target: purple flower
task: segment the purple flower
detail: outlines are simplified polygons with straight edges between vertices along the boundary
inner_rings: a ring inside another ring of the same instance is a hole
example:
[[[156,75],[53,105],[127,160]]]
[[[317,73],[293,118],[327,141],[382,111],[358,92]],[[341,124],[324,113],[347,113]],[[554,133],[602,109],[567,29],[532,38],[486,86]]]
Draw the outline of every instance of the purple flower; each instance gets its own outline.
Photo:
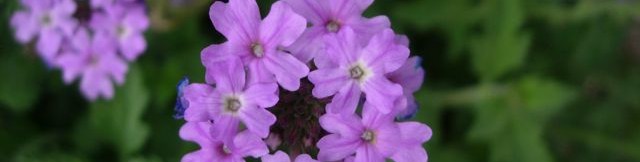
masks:
[[[291,158],[286,153],[281,151],[278,151],[272,155],[268,154],[261,157],[261,161],[264,162],[291,162]],[[319,161],[315,160],[312,158],[307,154],[301,154],[303,155],[299,155],[295,158],[294,162],[317,162]]]
[[[217,139],[212,138],[210,129],[213,125],[209,122],[186,122],[180,130],[180,137],[185,140],[195,142],[201,147],[200,150],[189,153],[184,156],[181,161],[184,162],[193,162],[212,161],[229,162],[244,161],[243,158],[250,156],[257,158],[268,153],[267,145],[257,136],[252,133],[245,131],[235,134],[235,131],[232,139],[228,142],[223,142]]]
[[[397,148],[399,150],[390,158],[397,162],[405,162],[428,161],[427,153],[422,144],[430,139],[432,135],[432,131],[429,127],[424,124],[417,122],[403,122],[397,124],[400,130],[400,134],[403,141],[401,143],[402,146]]]
[[[318,159],[322,161],[335,161],[343,159],[355,153],[355,157],[354,161],[358,162],[371,161],[379,161],[383,162],[386,158],[390,157],[395,154],[398,148],[403,147],[401,139],[396,136],[400,128],[393,122],[394,118],[393,114],[384,114],[380,113],[369,105],[365,104],[363,111],[362,120],[356,114],[326,114],[320,118],[321,126],[330,133],[318,141],[317,146],[319,148]]]
[[[269,133],[269,127],[277,121],[275,116],[265,109],[274,106],[278,100],[276,83],[258,83],[246,85],[244,68],[240,59],[236,57],[220,62],[218,62],[214,65],[218,70],[213,77],[215,81],[216,85],[215,89],[208,85],[204,84],[193,84],[187,87],[185,91],[185,97],[189,103],[189,107],[185,112],[185,119],[188,121],[206,121],[211,120],[215,121],[212,129],[216,132],[213,137],[225,141],[235,132],[240,121],[245,125],[248,130],[262,138],[266,138]]]
[[[364,92],[366,96],[366,103],[373,105],[383,113],[388,113],[392,111],[394,100],[402,95],[402,87],[388,80],[385,76],[388,72],[394,71],[404,64],[409,54],[409,49],[405,46],[399,45],[395,43],[395,34],[389,28],[372,38],[367,47],[360,47],[356,41],[355,34],[350,28],[346,27],[341,30],[337,35],[326,37],[327,48],[326,49],[331,58],[332,66],[320,67],[309,74],[309,79],[315,86],[313,90],[314,97],[322,98],[334,95],[332,102],[327,105],[327,110],[331,113],[347,112],[352,113],[355,111],[361,96],[361,92]]]
[[[389,80],[394,83],[400,84],[403,88],[404,100],[406,107],[400,110],[398,117],[399,119],[404,120],[411,118],[415,113],[417,111],[418,105],[414,98],[413,93],[419,90],[423,82],[425,73],[421,66],[421,58],[417,56],[409,58],[405,64],[397,70],[386,75]]]
[[[369,19],[361,15],[374,0],[283,0],[292,7],[294,11],[306,18],[312,25],[300,37],[297,41],[288,48],[292,53],[302,61],[307,62],[316,57],[315,63],[319,66],[323,66],[328,58],[324,49],[325,44],[323,37],[330,34],[335,33],[346,27],[354,29],[358,42],[364,44],[374,35],[390,27],[390,22],[386,16],[379,16]]]
[[[211,7],[209,15],[215,28],[229,40],[225,44],[226,54],[240,56],[245,64],[248,68],[250,82],[271,82],[275,79],[283,88],[292,91],[297,90],[300,85],[300,79],[308,75],[309,69],[304,63],[280,49],[293,43],[302,33],[305,29],[306,25],[305,19],[292,11],[287,5],[281,2],[277,2],[272,5],[271,10],[265,19],[261,21],[258,7],[255,0],[230,0],[227,4],[220,2],[215,2]]]
[[[128,68],[126,63],[117,56],[115,47],[104,33],[95,33],[92,38],[85,29],[80,28],[72,38],[68,49],[63,50],[62,54],[57,58],[56,63],[63,71],[63,79],[68,84],[77,78],[81,78],[80,84],[81,90],[86,98],[93,101],[101,96],[107,99],[112,98],[114,92],[112,81],[119,85],[123,84]]]
[[[146,41],[143,33],[149,27],[149,22],[144,4],[140,3],[115,3],[113,4],[104,6],[104,12],[98,12],[94,13],[91,23],[91,27],[98,31],[103,31],[109,34],[110,37],[115,41],[120,52],[125,59],[129,61],[135,60],[138,56],[142,54],[146,47]]]
[[[29,42],[36,37],[39,37],[36,44],[38,52],[46,63],[51,63],[58,53],[65,37],[73,34],[73,30],[77,27],[77,21],[72,17],[76,9],[76,3],[72,0],[20,0],[25,9],[17,12],[11,17],[11,26],[15,29],[16,37],[19,42],[24,44]]]

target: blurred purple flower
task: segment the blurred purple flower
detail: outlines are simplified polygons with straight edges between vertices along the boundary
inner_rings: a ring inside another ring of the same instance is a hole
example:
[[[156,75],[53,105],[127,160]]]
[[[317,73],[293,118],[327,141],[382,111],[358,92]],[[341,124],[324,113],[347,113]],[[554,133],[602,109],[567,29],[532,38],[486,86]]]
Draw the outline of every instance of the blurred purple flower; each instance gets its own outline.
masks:
[[[214,90],[209,85],[197,84],[189,85],[185,91],[185,95],[190,107],[186,110],[185,115],[186,120],[191,121],[204,121],[211,120],[216,121],[212,129],[215,131],[214,138],[220,139],[224,141],[232,137],[231,134],[235,133],[239,122],[242,122],[250,132],[254,133],[262,138],[266,138],[269,133],[269,127],[277,121],[275,116],[265,109],[274,106],[278,100],[276,83],[261,83],[251,84],[247,86],[245,82],[245,72],[240,58],[231,58],[223,62],[219,62],[215,65],[219,71],[213,76],[215,80],[216,86]]]
[[[283,0],[297,13],[303,16],[312,24],[293,45],[287,48],[290,51],[298,58],[304,62],[308,62],[315,57],[315,61],[318,66],[323,66],[328,58],[324,49],[325,44],[323,37],[337,32],[346,27],[354,29],[358,42],[365,45],[372,36],[390,27],[390,22],[386,16],[378,16],[370,19],[362,16],[367,7],[372,4],[373,0]]]
[[[126,62],[122,60],[117,56],[115,47],[104,33],[96,33],[91,37],[87,31],[82,28],[77,31],[70,41],[69,48],[65,48],[60,56],[56,60],[56,64],[62,69],[64,81],[68,84],[77,78],[81,79],[80,84],[82,92],[86,98],[92,101],[96,100],[100,96],[106,99],[111,99],[114,93],[112,81],[118,84],[123,84],[128,68]]]
[[[143,3],[124,3],[120,2],[104,6],[103,12],[95,12],[90,23],[92,28],[100,32],[106,32],[115,41],[120,52],[125,59],[129,61],[134,60],[143,53],[147,45],[143,32],[146,31],[149,26],[149,20],[146,14],[146,10]]]
[[[354,161],[358,162],[371,161],[379,161],[383,162],[385,158],[390,157],[395,154],[398,148],[405,147],[401,139],[396,136],[400,129],[394,122],[394,118],[393,114],[383,114],[378,112],[376,108],[373,108],[366,103],[362,113],[363,118],[361,120],[356,114],[326,114],[320,118],[321,126],[330,133],[318,141],[317,146],[319,148],[318,159],[322,161],[335,161],[343,159],[355,153],[355,157]]]
[[[97,8],[107,7],[116,3],[134,3],[138,2],[140,3],[144,0],[90,0],[91,5],[92,7]]]
[[[354,113],[362,94],[360,93],[364,92],[366,96],[366,102],[374,105],[383,113],[389,113],[394,108],[393,104],[396,98],[402,96],[402,87],[388,80],[384,75],[399,68],[406,60],[409,54],[409,49],[405,46],[399,45],[395,43],[395,34],[389,28],[379,34],[373,37],[367,46],[363,48],[357,44],[355,34],[351,28],[347,27],[341,30],[336,36],[327,36],[325,40],[327,44],[326,50],[330,57],[331,66],[321,67],[309,74],[309,79],[315,86],[313,90],[314,97],[322,98],[334,95],[331,103],[327,104],[327,111],[331,113],[338,113],[343,112]]]
[[[21,43],[25,44],[31,41],[36,37],[39,37],[36,44],[38,53],[47,64],[51,63],[58,53],[65,37],[72,35],[78,23],[72,16],[76,9],[76,3],[72,0],[20,0],[21,4],[25,7],[25,9],[17,12],[12,16],[10,24],[15,30],[16,39]]]
[[[305,30],[306,22],[304,18],[293,12],[289,6],[282,2],[277,2],[272,5],[270,13],[262,21],[259,10],[255,0],[232,0],[226,4],[222,2],[215,2],[211,7],[209,14],[214,27],[229,40],[224,44],[227,51],[225,54],[235,55],[240,56],[247,67],[250,77],[249,82],[273,82],[274,78],[285,90],[296,91],[300,85],[300,79],[308,75],[309,69],[304,63],[280,49],[293,43],[302,33]]]
[[[403,87],[404,104],[395,104],[398,105],[403,105],[403,107],[397,109],[400,111],[398,115],[398,119],[405,120],[413,117],[417,111],[418,105],[413,95],[417,91],[419,90],[423,82],[425,73],[421,66],[421,57],[415,56],[408,59],[406,63],[396,71],[389,73],[386,76],[391,82],[399,84]]]
[[[266,145],[260,138],[252,133],[245,131],[235,134],[235,132],[232,140],[225,142],[212,138],[211,131],[212,124],[209,122],[186,122],[180,130],[180,137],[185,140],[194,142],[201,146],[199,150],[189,153],[182,157],[182,162],[195,162],[212,161],[229,162],[244,161],[244,157],[252,156],[253,157],[258,158],[268,153],[268,150]]]

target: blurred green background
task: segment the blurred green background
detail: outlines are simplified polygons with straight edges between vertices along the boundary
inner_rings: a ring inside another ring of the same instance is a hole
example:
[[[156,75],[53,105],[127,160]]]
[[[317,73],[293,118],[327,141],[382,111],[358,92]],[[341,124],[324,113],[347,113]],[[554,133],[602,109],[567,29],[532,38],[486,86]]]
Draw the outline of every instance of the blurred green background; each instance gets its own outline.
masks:
[[[636,0],[376,0],[365,16],[388,15],[396,32],[409,36],[412,54],[421,56],[427,73],[423,88],[416,94],[421,106],[416,119],[431,126],[434,131],[433,139],[425,144],[431,161],[461,162],[472,161],[511,162],[588,161],[640,161],[640,2]],[[114,100],[89,103],[80,95],[77,83],[72,85],[63,85],[60,71],[48,68],[37,57],[32,46],[16,44],[8,20],[12,13],[20,7],[15,0],[0,0],[0,161],[26,162],[31,161],[138,161],[142,162],[177,161],[187,152],[197,149],[197,145],[179,139],[178,130],[183,121],[172,119],[177,82],[184,76],[190,77],[193,82],[203,82],[204,70],[200,63],[200,50],[210,44],[223,42],[224,38],[214,30],[208,18],[209,0],[184,0],[185,4],[175,5],[169,0],[147,0],[153,27],[146,33],[148,44],[147,52],[131,65],[125,85],[118,87]],[[264,15],[274,0],[258,0]]]

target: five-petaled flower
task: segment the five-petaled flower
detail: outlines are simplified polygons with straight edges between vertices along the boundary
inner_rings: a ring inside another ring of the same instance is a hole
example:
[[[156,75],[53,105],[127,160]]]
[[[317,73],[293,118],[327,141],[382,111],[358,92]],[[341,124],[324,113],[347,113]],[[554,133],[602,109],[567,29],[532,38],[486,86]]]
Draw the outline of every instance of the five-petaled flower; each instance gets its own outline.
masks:
[[[335,94],[332,102],[327,105],[328,112],[337,113],[344,111],[352,113],[356,110],[361,97],[361,93],[364,92],[366,96],[366,103],[372,104],[383,113],[389,113],[394,108],[393,104],[396,98],[402,96],[402,87],[388,80],[384,75],[399,68],[406,60],[409,55],[408,47],[399,45],[395,43],[395,34],[389,29],[385,30],[372,38],[372,39],[366,47],[361,47],[356,41],[355,33],[349,28],[345,28],[334,36],[327,36],[325,40],[327,44],[327,53],[331,55],[330,65],[323,67],[318,67],[318,70],[311,72],[309,76],[309,80],[316,85],[313,90],[313,95],[320,98],[328,97]]]
[[[228,61],[214,63],[217,71],[213,77],[215,81],[216,87],[214,88],[206,84],[192,84],[186,88],[184,96],[189,103],[189,107],[184,113],[186,121],[203,121],[214,120],[212,131],[216,132],[213,138],[222,139],[230,139],[235,132],[240,122],[251,132],[262,138],[266,138],[269,133],[269,128],[276,120],[275,116],[265,109],[274,106],[278,100],[277,87],[272,83],[264,83],[246,84],[244,68],[239,58],[230,58]]]
[[[90,100],[95,100],[101,96],[105,98],[111,98],[114,93],[112,81],[115,81],[116,84],[123,84],[128,68],[126,62],[117,56],[115,47],[106,34],[102,33],[97,33],[92,36],[85,30],[78,30],[72,40],[70,48],[64,50],[61,56],[56,59],[56,65],[60,67],[63,71],[63,79],[67,84],[79,77],[81,78],[80,85],[81,90],[86,97]]]
[[[48,64],[52,63],[60,50],[64,40],[64,38],[72,35],[78,23],[73,17],[73,15],[76,10],[76,3],[72,0],[21,0],[22,5],[26,7],[26,9],[15,13],[11,19],[11,25],[15,30],[16,39],[21,43],[25,44],[31,41],[36,37],[38,38],[36,45],[38,52],[44,61]]]
[[[261,20],[259,9],[255,0],[231,0],[229,3],[215,2],[211,7],[209,14],[214,27],[229,40],[223,46],[227,52],[223,55],[235,55],[240,56],[247,67],[251,78],[248,82],[269,82],[275,79],[283,88],[293,92],[298,89],[300,85],[300,79],[306,76],[310,69],[303,63],[290,54],[280,49],[293,43],[304,31],[306,27],[306,22],[304,18],[292,11],[290,7],[282,2],[277,2],[272,5],[270,12],[264,20]]]

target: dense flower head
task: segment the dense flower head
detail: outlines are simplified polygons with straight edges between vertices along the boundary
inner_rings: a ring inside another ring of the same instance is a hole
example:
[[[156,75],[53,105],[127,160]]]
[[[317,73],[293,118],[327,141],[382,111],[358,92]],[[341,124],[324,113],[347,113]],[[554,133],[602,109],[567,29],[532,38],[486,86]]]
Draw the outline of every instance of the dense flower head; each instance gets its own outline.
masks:
[[[275,2],[267,16],[262,20],[256,0],[230,0],[227,2],[213,2],[209,14],[214,28],[227,38],[226,42],[210,45],[201,51],[201,60],[206,70],[204,83],[179,83],[176,105],[177,117],[183,114],[186,122],[180,132],[181,138],[200,144],[200,150],[185,155],[181,161],[242,161],[248,157],[258,158],[264,161],[288,162],[345,161],[427,161],[427,152],[421,145],[431,139],[431,130],[427,125],[417,122],[406,121],[416,112],[418,107],[413,95],[421,86],[424,76],[419,57],[409,57],[408,40],[406,36],[398,35],[392,30],[386,17],[365,18],[360,15],[374,1],[370,0],[286,0]],[[246,143],[252,143],[255,147],[247,147]]]
[[[136,0],[92,0],[88,3],[77,3],[73,0],[20,0],[25,9],[16,12],[12,17],[11,25],[15,30],[16,38],[20,43],[27,44],[37,39],[36,44],[37,51],[46,64],[53,68],[58,68],[62,70],[64,82],[70,85],[75,79],[80,79],[80,90],[86,98],[92,101],[100,98],[109,99],[113,97],[115,84],[119,85],[124,83],[126,74],[128,70],[127,61],[132,61],[143,52],[146,47],[146,42],[142,34],[148,27],[148,20],[144,2]],[[93,7],[82,7],[77,5],[89,5]],[[90,8],[90,10],[81,10],[77,8]]]

